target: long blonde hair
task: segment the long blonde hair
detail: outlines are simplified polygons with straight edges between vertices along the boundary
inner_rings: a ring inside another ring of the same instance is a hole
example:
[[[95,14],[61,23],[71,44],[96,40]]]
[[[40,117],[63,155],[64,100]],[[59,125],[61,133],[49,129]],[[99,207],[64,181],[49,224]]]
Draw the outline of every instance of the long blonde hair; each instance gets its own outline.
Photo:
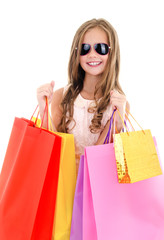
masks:
[[[119,83],[120,59],[120,51],[118,37],[116,31],[110,23],[104,19],[92,19],[82,24],[77,31],[73,39],[68,67],[68,78],[69,88],[66,93],[61,104],[62,112],[63,112],[62,116],[61,121],[58,127],[58,131],[67,132],[70,121],[74,121],[73,116],[74,102],[78,94],[82,91],[83,87],[83,81],[85,76],[85,72],[81,67],[79,62],[81,47],[85,33],[89,30],[98,27],[103,30],[104,30],[107,35],[108,40],[108,44],[111,46],[110,51],[106,68],[102,75],[101,81],[98,82],[95,89],[94,96],[95,96],[100,88],[102,93],[102,97],[98,102],[95,97],[96,107],[93,109],[89,109],[89,111],[94,111],[94,115],[91,123],[90,130],[93,134],[101,131],[101,122],[103,115],[103,113],[106,109],[109,103],[110,99],[110,90],[115,89],[121,93],[123,92]]]

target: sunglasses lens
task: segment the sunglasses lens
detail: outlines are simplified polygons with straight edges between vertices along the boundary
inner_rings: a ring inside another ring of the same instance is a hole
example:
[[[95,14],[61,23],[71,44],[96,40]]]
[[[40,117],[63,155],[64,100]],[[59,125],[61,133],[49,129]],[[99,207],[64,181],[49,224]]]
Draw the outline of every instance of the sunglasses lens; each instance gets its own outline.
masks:
[[[89,53],[91,46],[88,44],[82,44],[81,52],[80,56],[81,54],[82,56],[87,54],[88,53]]]
[[[105,55],[108,54],[109,50],[109,46],[107,44],[103,43],[98,43],[94,45],[94,48],[97,53],[101,55]],[[82,44],[81,50],[81,54],[79,55],[83,56],[89,53],[90,49],[91,49],[91,45],[89,44]]]
[[[107,44],[101,43],[97,43],[99,44],[95,44],[94,47],[97,53],[101,55],[105,55],[109,52],[109,48]]]

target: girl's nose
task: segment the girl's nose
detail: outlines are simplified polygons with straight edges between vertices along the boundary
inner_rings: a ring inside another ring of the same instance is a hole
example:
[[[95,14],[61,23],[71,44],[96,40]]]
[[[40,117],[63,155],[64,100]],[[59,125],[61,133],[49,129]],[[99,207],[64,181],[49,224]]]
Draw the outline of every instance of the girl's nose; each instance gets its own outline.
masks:
[[[91,46],[91,49],[89,53],[88,52],[89,57],[97,56],[97,54],[93,46]]]

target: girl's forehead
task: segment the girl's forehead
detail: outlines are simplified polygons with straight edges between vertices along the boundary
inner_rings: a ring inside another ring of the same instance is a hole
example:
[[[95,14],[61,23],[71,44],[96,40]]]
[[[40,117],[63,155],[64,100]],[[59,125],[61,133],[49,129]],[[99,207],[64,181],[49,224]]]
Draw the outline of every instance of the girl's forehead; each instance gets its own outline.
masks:
[[[96,28],[89,29],[85,34],[83,40],[83,42],[88,43],[108,43],[108,38],[106,32],[102,29],[98,27],[94,27]]]

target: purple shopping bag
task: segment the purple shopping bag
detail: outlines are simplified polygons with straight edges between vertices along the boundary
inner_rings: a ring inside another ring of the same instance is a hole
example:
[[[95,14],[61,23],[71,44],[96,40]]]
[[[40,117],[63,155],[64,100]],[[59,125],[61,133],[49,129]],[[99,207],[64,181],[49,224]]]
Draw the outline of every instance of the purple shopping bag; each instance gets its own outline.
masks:
[[[83,229],[82,225],[83,207],[83,181],[84,163],[84,156],[81,156],[80,163],[79,167],[77,180],[75,192],[74,201],[72,217],[71,229],[70,240],[82,240],[82,229]]]
[[[85,188],[85,193],[83,188],[84,182],[84,157],[82,154],[80,161],[79,169],[78,174],[75,192],[73,209],[72,218],[71,229],[70,240],[84,240],[85,238],[85,236],[83,236],[83,224],[89,224],[89,229],[92,229],[90,239],[95,240],[97,239],[96,227],[95,222],[94,216],[92,215],[93,211],[92,196],[90,195],[91,191],[89,183]],[[84,194],[87,194],[88,198],[88,201],[85,206],[88,206],[88,214],[89,218],[87,219],[85,218],[84,220],[83,215],[83,204]],[[86,170],[85,173],[85,181],[87,176],[86,175]]]

